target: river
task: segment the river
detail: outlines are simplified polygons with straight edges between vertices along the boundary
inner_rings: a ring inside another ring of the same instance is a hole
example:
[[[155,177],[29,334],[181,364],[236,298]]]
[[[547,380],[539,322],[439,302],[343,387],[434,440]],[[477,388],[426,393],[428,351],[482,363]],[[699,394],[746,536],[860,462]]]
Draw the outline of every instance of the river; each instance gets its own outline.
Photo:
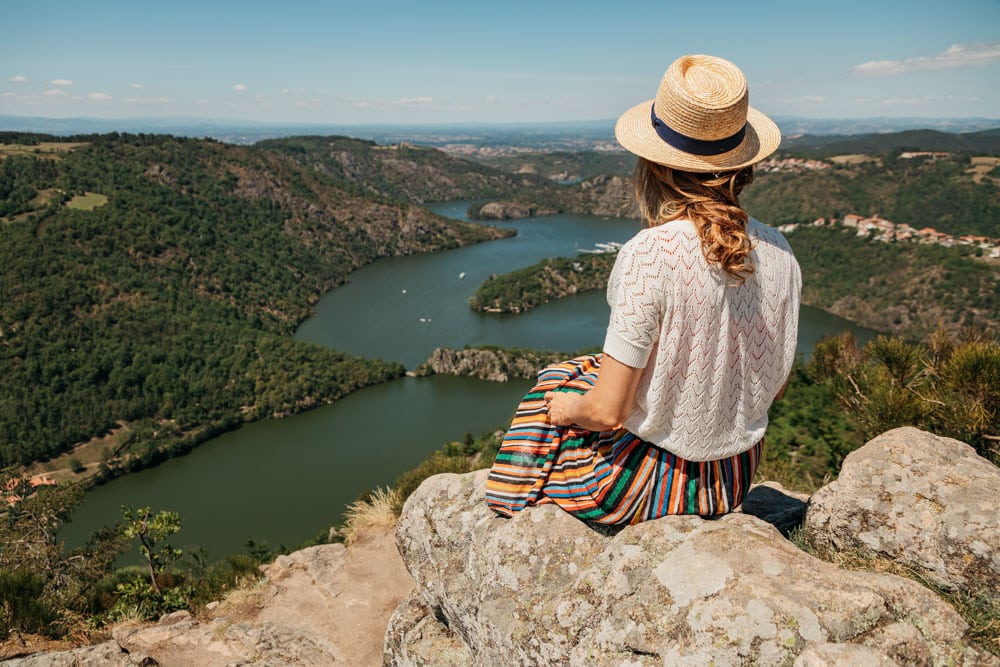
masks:
[[[80,545],[96,528],[116,522],[123,504],[175,510],[181,515],[183,528],[175,545],[196,544],[206,548],[211,559],[242,551],[247,539],[292,547],[339,521],[345,505],[367,490],[390,482],[445,443],[504,425],[530,382],[489,383],[468,378],[429,377],[402,379],[356,392],[333,404],[288,418],[252,423],[200,445],[193,452],[91,490],[60,535],[71,545]],[[350,282],[324,296],[317,305],[316,316],[302,323],[295,337],[361,356],[402,361],[409,370],[426,360],[436,346],[459,347],[487,344],[570,351],[601,345],[609,311],[601,291],[579,294],[516,316],[474,313],[467,299],[489,275],[528,266],[546,257],[567,256],[607,241],[624,242],[638,230],[637,223],[590,216],[561,215],[499,224],[518,228],[516,237],[433,254],[380,260],[350,275]],[[875,333],[812,307],[801,308],[799,350],[805,356],[821,336],[850,329],[863,340]],[[443,215],[461,219],[470,202],[453,202],[430,207]]]

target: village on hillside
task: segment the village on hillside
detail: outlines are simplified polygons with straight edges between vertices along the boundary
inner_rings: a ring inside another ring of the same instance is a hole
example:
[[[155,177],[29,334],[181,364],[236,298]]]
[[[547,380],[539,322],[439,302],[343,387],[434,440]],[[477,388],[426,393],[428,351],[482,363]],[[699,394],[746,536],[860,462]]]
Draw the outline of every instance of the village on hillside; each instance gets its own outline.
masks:
[[[809,224],[813,226],[826,226],[837,225],[858,230],[856,235],[884,242],[914,242],[952,247],[957,245],[974,247],[982,251],[982,256],[1000,259],[1000,238],[972,235],[954,236],[929,227],[917,229],[905,223],[895,223],[876,215],[869,217],[851,213],[845,215],[839,221],[835,218],[819,218]],[[834,165],[824,160],[798,158],[773,158],[762,162],[757,168],[762,172],[790,172],[794,173],[830,169]],[[927,158],[932,160],[948,156],[947,152],[923,151],[901,152],[899,159]],[[867,161],[875,158],[863,155],[845,155],[832,158],[834,163]],[[800,223],[784,224],[777,229],[784,233],[796,231]],[[986,161],[986,167],[996,167],[996,158],[977,158]],[[977,168],[977,160],[973,158],[973,170]],[[981,178],[983,174],[977,173],[973,178]]]
[[[13,477],[7,480],[3,486],[4,499],[8,505],[13,505],[35,492],[39,487],[48,486],[54,486],[58,483],[49,475],[43,474],[28,479],[17,477]]]
[[[958,245],[971,246],[982,250],[982,255],[991,258],[1000,258],[1000,239],[974,235],[955,236],[938,231],[930,226],[918,230],[905,223],[895,223],[878,216],[866,217],[855,214],[847,214],[840,220],[833,218],[819,218],[808,224],[815,226],[826,226],[837,225],[858,230],[856,235],[887,243],[892,242],[914,242],[952,247]],[[780,225],[778,230],[784,233],[793,232],[800,227],[799,223]]]

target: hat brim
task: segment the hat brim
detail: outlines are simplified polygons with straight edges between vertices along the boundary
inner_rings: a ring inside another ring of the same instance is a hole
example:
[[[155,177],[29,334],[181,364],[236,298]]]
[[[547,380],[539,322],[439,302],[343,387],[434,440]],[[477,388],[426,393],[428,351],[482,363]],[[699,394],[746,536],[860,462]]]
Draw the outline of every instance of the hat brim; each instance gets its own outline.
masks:
[[[679,150],[666,143],[656,132],[651,121],[651,110],[654,100],[649,100],[631,108],[621,115],[615,126],[615,135],[620,144],[628,151],[656,163],[681,170],[695,172],[712,172],[737,169],[756,163],[765,158],[776,150],[781,140],[780,130],[770,118],[752,107],[747,109],[747,127],[744,139],[735,149],[716,155],[696,155]]]

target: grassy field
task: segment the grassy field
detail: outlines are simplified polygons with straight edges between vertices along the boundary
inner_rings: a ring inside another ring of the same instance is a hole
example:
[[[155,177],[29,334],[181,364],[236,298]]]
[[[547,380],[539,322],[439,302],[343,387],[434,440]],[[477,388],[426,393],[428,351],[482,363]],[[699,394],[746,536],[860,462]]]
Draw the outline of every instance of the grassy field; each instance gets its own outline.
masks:
[[[972,173],[974,182],[979,183],[994,169],[1000,166],[1000,157],[990,156],[985,156],[981,157],[971,157],[971,166],[967,173]],[[994,181],[999,180],[994,178]]]
[[[92,210],[107,203],[109,197],[98,193],[87,192],[83,195],[77,195],[65,204],[68,208],[80,210]]]
[[[108,433],[79,444],[71,450],[44,462],[38,462],[22,468],[22,474],[27,477],[32,477],[46,473],[58,482],[77,481],[96,473],[100,463],[118,454],[122,442],[129,430],[128,425],[119,424],[119,426]],[[86,469],[80,473],[73,472],[72,459],[74,458]]]
[[[844,155],[833,156],[829,158],[831,162],[841,165],[855,165],[867,162],[878,162],[880,161],[878,157],[865,154],[846,154]]]
[[[55,159],[59,159],[61,155],[87,144],[83,142],[44,142],[37,145],[0,144],[0,160],[4,159],[9,156],[25,155],[29,156],[31,155]]]

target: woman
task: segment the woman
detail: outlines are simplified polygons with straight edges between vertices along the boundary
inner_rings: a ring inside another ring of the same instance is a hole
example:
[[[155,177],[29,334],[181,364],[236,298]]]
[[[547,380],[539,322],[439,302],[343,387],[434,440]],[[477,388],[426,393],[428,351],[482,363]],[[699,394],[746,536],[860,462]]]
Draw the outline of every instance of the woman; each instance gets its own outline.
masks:
[[[487,504],[506,517],[526,506],[554,502],[581,519],[608,524],[635,523],[669,514],[717,515],[730,511],[742,502],[759,461],[769,406],[783,392],[795,353],[801,277],[796,261],[783,235],[753,219],[739,207],[738,194],[752,179],[752,165],[776,150],[781,136],[773,121],[748,105],[747,85],[741,71],[728,60],[695,54],[677,59],[665,73],[655,99],[628,109],[614,128],[619,142],[638,157],[633,183],[646,227],[621,248],[608,282],[611,316],[602,353],[547,367],[519,407],[487,482]]]

